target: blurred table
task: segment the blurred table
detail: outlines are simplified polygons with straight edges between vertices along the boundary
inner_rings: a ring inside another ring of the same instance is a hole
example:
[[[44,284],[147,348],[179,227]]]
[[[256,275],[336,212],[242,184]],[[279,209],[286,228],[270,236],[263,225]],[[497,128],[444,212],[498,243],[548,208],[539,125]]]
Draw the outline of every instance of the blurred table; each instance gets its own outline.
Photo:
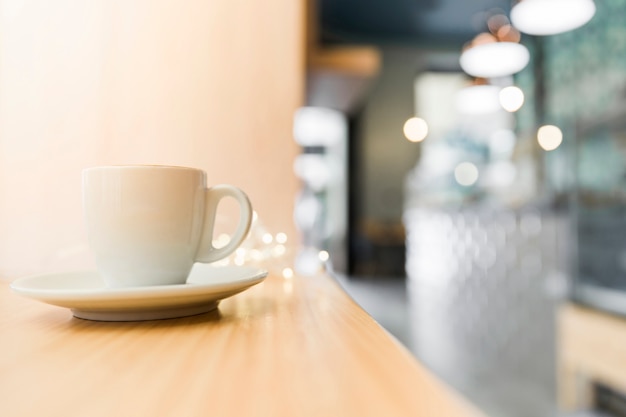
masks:
[[[4,417],[25,416],[244,416],[415,416],[436,417],[481,415],[475,409],[432,375],[352,300],[330,276],[285,278],[271,274],[264,282],[240,294],[223,301],[216,312],[181,319],[122,323],[92,322],[74,318],[69,310],[22,298],[10,292],[7,281],[0,280],[0,415]]]
[[[558,369],[559,401],[561,409],[565,411],[588,410],[599,406],[598,385],[618,393],[618,401],[610,400],[619,407],[619,415],[624,412],[624,396],[626,392],[626,318],[574,303],[564,303],[559,310],[558,321],[558,352],[559,364]]]

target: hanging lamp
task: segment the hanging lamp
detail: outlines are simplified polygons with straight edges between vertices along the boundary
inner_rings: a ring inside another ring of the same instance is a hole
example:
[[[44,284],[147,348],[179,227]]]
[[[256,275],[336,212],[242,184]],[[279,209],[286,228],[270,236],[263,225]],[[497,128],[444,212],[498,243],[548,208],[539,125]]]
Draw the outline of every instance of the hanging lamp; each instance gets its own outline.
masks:
[[[491,16],[488,22],[489,32],[480,33],[464,47],[459,62],[462,69],[471,76],[483,78],[496,78],[514,74],[525,68],[529,61],[530,55],[527,48],[519,43],[520,33],[514,27],[510,25],[507,18],[502,15]]]
[[[534,35],[553,35],[573,30],[582,26],[592,19],[595,13],[596,7],[593,0],[520,0],[512,7],[510,16],[513,26],[523,33]]]

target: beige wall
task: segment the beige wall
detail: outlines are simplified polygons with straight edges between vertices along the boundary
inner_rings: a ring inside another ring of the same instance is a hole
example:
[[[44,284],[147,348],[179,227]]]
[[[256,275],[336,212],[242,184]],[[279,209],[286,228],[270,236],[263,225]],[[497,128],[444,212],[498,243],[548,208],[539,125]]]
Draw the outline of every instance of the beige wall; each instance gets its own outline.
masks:
[[[298,151],[291,134],[292,113],[303,101],[304,55],[304,2],[295,0],[184,0],[99,0],[88,2],[77,0],[26,0],[22,2],[0,0],[0,277],[92,266],[84,232],[81,202],[81,169],[92,165],[140,163],[195,166],[207,170],[210,183],[230,182],[247,190],[262,222],[273,232],[285,231],[296,241],[291,212],[298,184],[292,172],[292,159]]]

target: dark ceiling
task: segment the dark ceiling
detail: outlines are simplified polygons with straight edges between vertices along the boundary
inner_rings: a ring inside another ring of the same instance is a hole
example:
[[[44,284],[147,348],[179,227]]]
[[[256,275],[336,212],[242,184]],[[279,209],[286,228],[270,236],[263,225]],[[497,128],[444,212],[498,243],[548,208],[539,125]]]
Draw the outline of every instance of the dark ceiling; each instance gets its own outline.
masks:
[[[479,32],[485,30],[487,17],[497,10],[508,15],[512,0],[318,0],[322,43],[372,44],[382,46],[408,46],[452,49],[459,48]]]

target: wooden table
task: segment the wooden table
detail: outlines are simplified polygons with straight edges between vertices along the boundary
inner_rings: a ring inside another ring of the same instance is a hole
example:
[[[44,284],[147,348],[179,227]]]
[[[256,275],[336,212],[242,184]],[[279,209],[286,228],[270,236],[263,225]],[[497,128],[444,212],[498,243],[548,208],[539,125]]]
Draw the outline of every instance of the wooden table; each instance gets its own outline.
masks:
[[[574,303],[565,303],[559,308],[558,323],[558,370],[559,405],[563,411],[572,412],[578,410],[592,409],[596,404],[595,385],[599,384],[620,393],[626,393],[626,318]]]
[[[264,282],[221,303],[218,311],[188,318],[146,322],[118,323],[94,322],[73,318],[69,310],[22,298],[10,292],[7,281],[0,281],[0,416],[92,417],[191,416],[282,416],[297,417],[320,416],[416,416],[435,417],[480,415],[475,409],[434,377],[404,348],[348,297],[337,283],[327,275],[287,279],[271,274]]]

